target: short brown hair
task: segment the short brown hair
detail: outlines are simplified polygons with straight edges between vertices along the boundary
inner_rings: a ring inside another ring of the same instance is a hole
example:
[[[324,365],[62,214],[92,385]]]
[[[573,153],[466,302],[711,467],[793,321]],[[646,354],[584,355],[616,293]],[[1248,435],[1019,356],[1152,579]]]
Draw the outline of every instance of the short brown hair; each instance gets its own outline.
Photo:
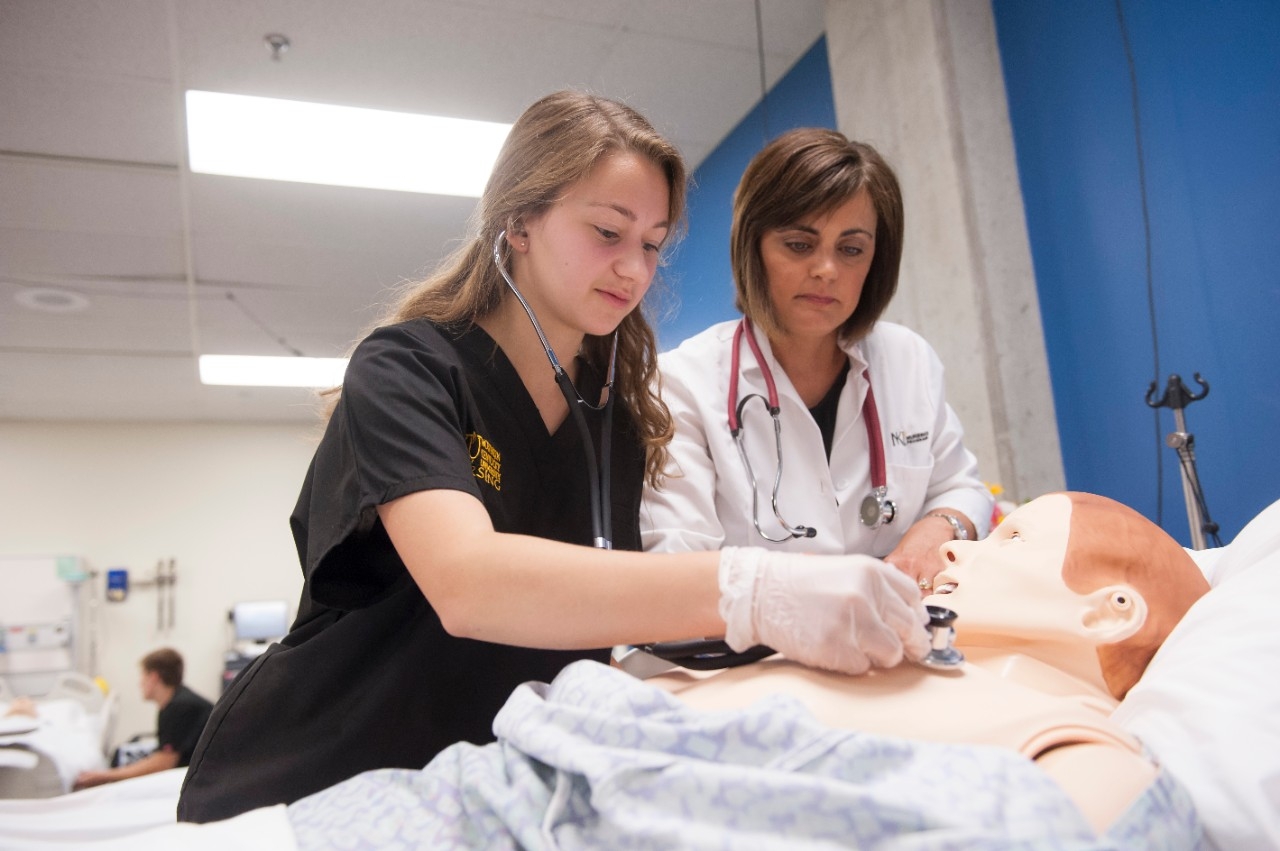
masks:
[[[182,684],[184,672],[184,662],[182,657],[176,650],[169,648],[162,648],[151,652],[144,657],[141,662],[144,671],[157,673],[162,683],[172,688],[176,688]]]
[[[902,194],[895,173],[872,146],[850,140],[838,131],[819,128],[800,128],[781,135],[757,154],[744,173],[734,195],[730,245],[731,264],[736,288],[735,307],[769,334],[778,330],[760,249],[762,238],[768,231],[791,226],[807,216],[832,211],[866,189],[877,213],[873,258],[857,307],[839,331],[843,340],[856,340],[866,335],[887,307],[896,290],[902,252],[904,221]]]

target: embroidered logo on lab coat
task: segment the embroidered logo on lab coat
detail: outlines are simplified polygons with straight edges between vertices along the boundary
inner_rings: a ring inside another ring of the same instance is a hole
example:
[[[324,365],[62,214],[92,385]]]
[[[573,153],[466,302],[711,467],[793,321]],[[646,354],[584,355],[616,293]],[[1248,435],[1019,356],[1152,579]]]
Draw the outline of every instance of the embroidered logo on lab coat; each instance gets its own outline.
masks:
[[[925,431],[912,433],[902,430],[890,434],[893,445],[906,446],[915,443],[926,441],[929,439],[929,432]]]
[[[473,473],[475,478],[490,485],[497,491],[501,491],[501,454],[492,443],[477,433],[473,432],[466,434]]]

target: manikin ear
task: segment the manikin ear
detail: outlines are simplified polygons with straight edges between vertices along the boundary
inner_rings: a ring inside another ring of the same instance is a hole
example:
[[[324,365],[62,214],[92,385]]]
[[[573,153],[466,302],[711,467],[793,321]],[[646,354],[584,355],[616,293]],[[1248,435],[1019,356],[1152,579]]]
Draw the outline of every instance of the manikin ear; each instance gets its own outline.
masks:
[[[1138,632],[1146,620],[1148,611],[1145,599],[1132,586],[1117,584],[1098,589],[1085,596],[1087,606],[1081,617],[1081,625],[1094,644],[1112,644],[1122,641]]]

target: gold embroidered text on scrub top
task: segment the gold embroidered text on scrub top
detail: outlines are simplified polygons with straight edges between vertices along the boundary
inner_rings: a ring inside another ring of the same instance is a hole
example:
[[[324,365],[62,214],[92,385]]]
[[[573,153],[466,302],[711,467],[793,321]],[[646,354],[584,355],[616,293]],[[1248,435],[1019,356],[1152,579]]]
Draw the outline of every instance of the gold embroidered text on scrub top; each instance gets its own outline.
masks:
[[[501,491],[501,454],[491,442],[477,433],[473,432],[467,434],[471,462],[474,476],[481,481],[487,483],[497,491]]]

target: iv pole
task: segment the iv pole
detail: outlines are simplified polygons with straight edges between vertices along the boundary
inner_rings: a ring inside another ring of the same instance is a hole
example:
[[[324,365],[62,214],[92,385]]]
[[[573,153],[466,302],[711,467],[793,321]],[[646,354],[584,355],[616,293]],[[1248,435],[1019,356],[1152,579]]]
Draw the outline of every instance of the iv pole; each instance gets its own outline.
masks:
[[[1164,395],[1155,402],[1156,381],[1152,381],[1146,395],[1146,402],[1151,408],[1170,407],[1173,411],[1176,430],[1166,437],[1166,444],[1177,452],[1180,462],[1181,479],[1193,549],[1202,550],[1206,548],[1206,533],[1217,541],[1218,524],[1210,519],[1195,465],[1194,446],[1194,435],[1187,431],[1184,412],[1186,406],[1207,396],[1210,386],[1197,371],[1193,377],[1202,389],[1198,395],[1191,392],[1176,373],[1169,376]]]

